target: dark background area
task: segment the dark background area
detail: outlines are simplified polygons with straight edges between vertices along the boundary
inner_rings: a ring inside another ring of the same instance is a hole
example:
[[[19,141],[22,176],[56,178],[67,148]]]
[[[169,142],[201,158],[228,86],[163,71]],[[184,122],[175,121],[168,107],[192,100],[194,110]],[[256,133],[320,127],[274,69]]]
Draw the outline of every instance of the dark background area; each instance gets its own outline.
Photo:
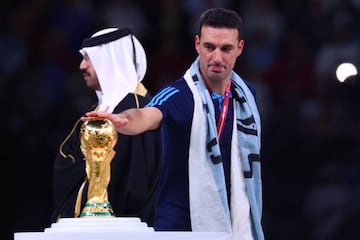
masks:
[[[359,142],[360,138],[359,79],[355,77],[343,83],[336,82],[335,69],[341,62],[351,62],[360,68],[360,0],[205,0],[201,1],[187,0],[76,0],[50,1],[44,0],[18,1],[2,0],[0,13],[0,94],[3,112],[1,119],[2,153],[1,195],[3,223],[1,229],[1,239],[13,239],[14,232],[42,231],[47,227],[52,208],[52,173],[53,159],[61,142],[71,128],[74,122],[96,99],[94,92],[87,89],[78,68],[82,56],[78,52],[82,39],[105,27],[133,26],[137,36],[143,44],[148,58],[148,69],[144,83],[153,94],[163,85],[178,78],[195,59],[194,38],[199,14],[206,8],[217,6],[227,7],[239,12],[244,20],[245,48],[237,63],[236,72],[257,87],[257,98],[263,122],[262,147],[264,213],[263,224],[267,240],[337,240],[356,239],[360,234],[360,177]]]

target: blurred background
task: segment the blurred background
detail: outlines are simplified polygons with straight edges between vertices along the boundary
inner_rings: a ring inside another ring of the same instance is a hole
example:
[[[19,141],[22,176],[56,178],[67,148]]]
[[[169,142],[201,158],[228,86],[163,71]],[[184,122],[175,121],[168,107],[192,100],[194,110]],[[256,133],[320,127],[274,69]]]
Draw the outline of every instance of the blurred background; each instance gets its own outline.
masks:
[[[52,207],[52,175],[53,159],[61,142],[72,127],[74,122],[96,99],[95,93],[86,87],[78,68],[81,58],[79,50],[82,39],[105,27],[133,26],[137,36],[143,44],[148,58],[148,69],[144,83],[153,94],[162,86],[180,77],[195,58],[194,35],[197,30],[197,19],[203,10],[210,7],[228,7],[240,13],[244,22],[245,48],[237,63],[236,70],[242,77],[256,86],[258,102],[263,124],[262,144],[263,184],[263,225],[267,240],[338,240],[355,239],[360,236],[360,161],[359,157],[360,129],[360,92],[358,75],[339,82],[335,74],[338,64],[349,62],[360,68],[360,0],[130,0],[28,0],[1,0],[0,21],[0,94],[3,112],[1,120],[2,154],[1,195],[3,207],[2,214],[1,239],[13,239],[14,232],[42,231],[48,226]]]

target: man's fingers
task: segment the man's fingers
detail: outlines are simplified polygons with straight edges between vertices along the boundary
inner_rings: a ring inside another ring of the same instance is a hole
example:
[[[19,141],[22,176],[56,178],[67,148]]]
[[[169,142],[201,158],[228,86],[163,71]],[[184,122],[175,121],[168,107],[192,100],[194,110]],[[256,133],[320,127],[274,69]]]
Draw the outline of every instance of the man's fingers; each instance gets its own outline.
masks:
[[[100,120],[105,118],[110,114],[103,112],[96,111],[93,111],[85,113],[85,116],[81,117],[82,122],[83,121],[92,120]]]
[[[109,114],[105,112],[93,111],[89,112],[88,111],[85,115],[88,117],[100,118],[104,118],[108,116]]]

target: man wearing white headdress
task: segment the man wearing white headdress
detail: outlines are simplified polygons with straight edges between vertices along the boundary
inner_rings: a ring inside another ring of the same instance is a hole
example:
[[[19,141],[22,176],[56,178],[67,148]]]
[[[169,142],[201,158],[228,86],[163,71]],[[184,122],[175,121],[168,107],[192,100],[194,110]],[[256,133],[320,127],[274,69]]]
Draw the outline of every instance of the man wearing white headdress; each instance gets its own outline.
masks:
[[[83,58],[79,66],[88,87],[95,90],[98,100],[95,109],[116,113],[132,107],[140,108],[150,101],[151,97],[142,83],[147,69],[146,54],[141,44],[133,34],[130,28],[119,29],[115,28],[108,28],[97,32],[89,38],[83,40],[80,52]],[[116,216],[136,216],[151,226],[153,226],[155,193],[158,180],[158,175],[160,163],[160,131],[153,131],[133,136],[118,134],[118,140],[114,149],[116,153],[111,163],[111,179],[108,187],[109,201]],[[79,120],[59,147],[59,151],[54,162],[54,210],[50,222],[56,222],[59,218],[70,217],[78,217],[86,201],[88,183],[86,177],[84,156],[81,151],[79,135],[82,122]]]

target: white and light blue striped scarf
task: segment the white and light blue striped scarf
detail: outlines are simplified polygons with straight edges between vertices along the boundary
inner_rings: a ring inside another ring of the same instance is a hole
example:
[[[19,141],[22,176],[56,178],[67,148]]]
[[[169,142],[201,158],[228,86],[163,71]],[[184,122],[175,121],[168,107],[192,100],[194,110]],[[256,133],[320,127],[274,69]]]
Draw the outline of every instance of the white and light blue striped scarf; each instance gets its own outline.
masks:
[[[231,75],[233,91],[235,121],[233,127],[231,158],[231,199],[229,208],[224,174],[217,134],[214,109],[211,97],[200,75],[198,59],[197,58],[183,76],[194,96],[194,112],[191,133],[189,156],[189,188],[192,231],[218,231],[231,233],[233,239],[249,239],[260,240],[264,239],[261,223],[262,201],[260,163],[260,118],[254,97],[244,81],[233,71]]]

